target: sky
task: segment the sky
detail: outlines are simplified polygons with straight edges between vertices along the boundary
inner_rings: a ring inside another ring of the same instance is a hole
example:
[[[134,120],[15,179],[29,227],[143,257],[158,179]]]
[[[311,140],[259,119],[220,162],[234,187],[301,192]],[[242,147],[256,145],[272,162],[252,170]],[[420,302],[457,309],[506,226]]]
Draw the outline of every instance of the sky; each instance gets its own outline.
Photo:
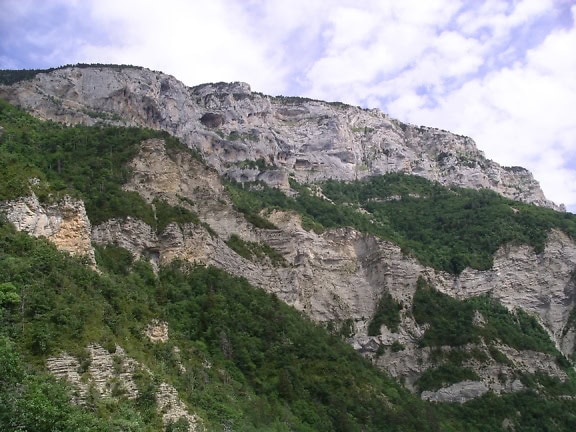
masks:
[[[487,157],[505,166],[524,166],[533,172],[548,198],[576,213],[576,0],[162,0],[0,0],[0,69],[45,68],[77,63],[112,63],[138,65],[170,74],[190,86],[208,82],[245,81],[256,91],[271,95],[301,96],[330,101],[339,101],[367,108],[378,108],[401,121],[444,129],[472,137]]]

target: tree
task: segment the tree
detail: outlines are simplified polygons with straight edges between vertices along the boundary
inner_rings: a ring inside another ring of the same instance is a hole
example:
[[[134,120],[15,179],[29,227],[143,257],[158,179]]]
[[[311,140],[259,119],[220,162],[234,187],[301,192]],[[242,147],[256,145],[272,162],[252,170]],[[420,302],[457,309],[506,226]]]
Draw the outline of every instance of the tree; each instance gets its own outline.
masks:
[[[0,307],[7,307],[14,306],[20,303],[20,297],[17,293],[17,289],[12,282],[6,282],[0,284]]]

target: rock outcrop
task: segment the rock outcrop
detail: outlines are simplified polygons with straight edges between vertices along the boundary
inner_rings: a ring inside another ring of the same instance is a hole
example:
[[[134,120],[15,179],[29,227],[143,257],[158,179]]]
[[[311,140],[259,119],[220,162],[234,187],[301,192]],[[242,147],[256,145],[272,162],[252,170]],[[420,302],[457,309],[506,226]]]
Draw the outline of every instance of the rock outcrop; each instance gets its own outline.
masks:
[[[44,237],[53,242],[58,249],[69,252],[72,254],[86,257],[90,265],[96,266],[94,252],[91,243],[91,225],[86,213],[83,201],[66,196],[55,203],[46,204],[40,203],[36,195],[32,194],[29,196],[20,198],[16,200],[0,203],[0,209],[5,213],[7,218],[17,229],[37,237]]]
[[[132,358],[119,346],[115,346],[112,353],[98,344],[91,344],[86,349],[86,358],[79,359],[66,353],[47,359],[47,369],[56,376],[69,382],[74,387],[74,403],[85,405],[91,392],[96,392],[97,398],[119,398],[136,399],[139,395],[139,390],[134,378],[136,373],[150,374],[151,372]],[[181,419],[186,421],[189,432],[200,430],[201,420],[197,415],[191,414],[180,398],[176,389],[168,383],[160,383],[157,387],[155,394],[157,410],[162,419],[165,428]]]
[[[221,173],[239,181],[261,180],[278,187],[286,187],[289,173],[302,182],[331,178],[349,180],[391,172],[403,172],[418,175],[444,184],[475,188],[488,188],[511,198],[546,206],[558,208],[554,203],[546,200],[538,184],[527,170],[519,167],[505,168],[486,158],[470,138],[437,129],[404,124],[377,110],[367,110],[339,103],[331,103],[295,97],[272,97],[253,92],[246,83],[205,84],[190,88],[171,76],[141,68],[66,67],[47,73],[39,73],[34,79],[0,87],[0,97],[26,108],[39,117],[67,123],[136,125],[165,130],[182,139],[185,144],[201,153],[206,161]]]
[[[347,322],[350,327],[350,344],[413,390],[415,381],[435,363],[430,358],[430,350],[416,346],[426,329],[416,324],[410,313],[418,277],[423,275],[440,291],[460,299],[487,293],[511,309],[519,307],[538,317],[562,352],[569,355],[574,351],[575,330],[568,323],[576,299],[576,243],[560,231],[551,231],[544,252],[537,255],[531,247],[520,245],[506,245],[495,254],[493,269],[485,271],[466,269],[457,277],[425,267],[413,258],[405,255],[398,246],[348,228],[333,229],[320,234],[304,231],[298,214],[277,210],[264,215],[278,228],[273,230],[257,229],[233,208],[217,172],[207,168],[189,153],[168,154],[163,139],[143,141],[139,152],[131,163],[132,177],[124,188],[137,192],[152,204],[156,198],[196,211],[201,222],[182,224],[171,223],[160,233],[142,221],[133,218],[113,219],[92,228],[91,241],[101,244],[113,244],[126,248],[137,258],[148,259],[155,267],[176,259],[216,266],[238,276],[244,277],[254,285],[271,292],[319,322],[338,327]],[[8,217],[17,227],[35,235],[43,235],[74,252],[91,251],[88,222],[81,203],[68,199],[58,205],[44,206],[33,196],[3,204]],[[516,390],[515,371],[542,372],[561,379],[566,379],[552,356],[501,346],[500,350],[511,362],[508,366],[489,361],[480,365],[473,362],[465,366],[477,371],[483,386],[497,393]],[[285,266],[275,266],[268,262],[255,262],[240,256],[225,243],[232,233],[247,241],[266,243],[280,253],[285,261]],[[368,325],[384,292],[404,306],[400,312],[401,322],[396,332],[382,326],[380,336],[368,336]],[[150,327],[150,336],[163,341],[159,322]],[[447,393],[454,395],[462,393],[457,385]],[[392,344],[398,344],[404,349],[391,351]],[[67,238],[69,243],[59,243],[60,238]],[[57,235],[64,228],[69,235]],[[64,363],[74,361],[65,357]]]
[[[543,253],[524,245],[504,245],[495,254],[493,268],[485,271],[466,269],[457,276],[425,267],[394,244],[346,227],[318,234],[304,230],[297,213],[275,210],[262,215],[278,229],[257,229],[235,210],[221,181],[222,174],[241,182],[260,180],[289,191],[289,175],[302,182],[331,178],[350,180],[389,172],[412,173],[449,185],[492,189],[507,197],[555,208],[554,204],[546,200],[530,173],[522,168],[504,168],[485,158],[471,139],[434,129],[403,124],[378,111],[298,98],[269,97],[251,91],[246,83],[210,84],[188,88],[174,78],[142,68],[100,68],[65,68],[10,86],[0,86],[0,96],[17,103],[41,117],[69,123],[93,124],[100,122],[151,127],[166,130],[179,137],[211,166],[207,167],[193,152],[170,151],[161,138],[144,141],[130,166],[132,176],[123,188],[136,192],[153,205],[157,198],[197,213],[198,223],[170,224],[161,232],[135,218],[112,219],[91,228],[82,204],[69,198],[57,204],[43,205],[33,196],[2,204],[9,220],[19,229],[54,241],[59,248],[86,256],[95,265],[91,243],[114,244],[129,250],[135,257],[149,260],[155,268],[176,258],[218,267],[272,293],[329,328],[347,326],[350,343],[377,365],[403,381],[410,390],[425,371],[438,365],[428,349],[417,345],[427,327],[418,325],[410,312],[419,276],[425,277],[438,290],[460,300],[487,293],[510,309],[520,308],[537,317],[559,349],[568,356],[575,352],[576,330],[570,320],[576,303],[576,242],[560,231],[550,231]],[[497,348],[507,360],[504,364],[493,359],[485,342],[462,349],[484,353],[487,360],[480,362],[470,357],[462,366],[474,370],[479,380],[461,382],[423,395],[428,400],[462,402],[490,391],[498,393],[521,390],[518,374],[541,372],[563,381],[567,376],[550,354],[518,350],[500,343]],[[274,265],[269,261],[253,261],[240,256],[226,244],[233,233],[245,241],[266,243],[282,255],[285,265]],[[381,298],[386,292],[401,306],[398,330],[382,325],[378,336],[368,336],[368,326]],[[78,400],[88,392],[80,380],[81,361],[65,354],[48,364],[55,373],[78,385]],[[89,355],[95,371],[89,371],[99,392],[105,395],[111,376],[97,371],[115,367],[101,347],[91,346]],[[165,424],[182,416],[192,425],[193,418],[182,414],[173,389],[165,385]],[[161,322],[151,323],[147,336],[161,343],[167,335]],[[113,376],[130,395],[138,390],[128,382]],[[477,313],[475,323],[482,326],[483,317]],[[439,347],[447,353],[453,348]]]
[[[487,293],[511,309],[519,307],[538,317],[560,349],[568,355],[574,351],[574,331],[567,324],[575,303],[576,243],[560,231],[551,231],[544,253],[536,254],[532,248],[524,245],[506,245],[496,252],[493,269],[486,271],[467,269],[458,277],[423,266],[415,259],[404,254],[398,246],[350,228],[333,229],[321,234],[305,231],[297,214],[277,210],[265,215],[279,229],[273,230],[256,229],[232,208],[216,173],[202,168],[200,163],[187,156],[179,157],[185,169],[179,169],[177,163],[166,155],[162,140],[146,141],[132,163],[133,178],[125,187],[139,193],[151,202],[157,197],[182,206],[190,206],[217,235],[208,231],[206,226],[194,224],[170,224],[163,233],[156,236],[148,225],[134,219],[112,220],[93,228],[93,240],[99,243],[115,243],[128,249],[137,257],[154,255],[154,263],[166,263],[176,258],[215,266],[247,279],[254,285],[275,293],[282,299],[320,322],[339,326],[348,321],[352,324],[351,344],[396,378],[402,378],[409,389],[425,370],[433,366],[429,349],[418,348],[416,342],[426,331],[417,325],[410,313],[418,277],[423,275],[440,291],[460,299]],[[516,389],[513,370],[545,372],[560,379],[566,379],[551,356],[540,358],[542,353],[516,351],[508,347],[503,347],[514,367],[505,367],[494,362],[468,365],[478,371],[484,386],[499,393]],[[287,263],[285,267],[250,261],[241,257],[228,247],[225,241],[233,232],[245,240],[264,242],[280,252]],[[384,291],[389,293],[399,303],[406,306],[400,311],[401,323],[396,333],[382,326],[381,336],[367,336],[368,324]],[[386,348],[383,355],[375,356],[380,347],[391,347],[396,342],[405,348],[395,352]],[[511,378],[501,383],[498,376],[504,374]],[[487,352],[487,347],[478,348]]]
[[[463,403],[467,401],[481,396],[489,391],[488,387],[484,383],[476,381],[463,381],[434,392],[428,391],[422,392],[421,399],[437,402],[452,402]]]

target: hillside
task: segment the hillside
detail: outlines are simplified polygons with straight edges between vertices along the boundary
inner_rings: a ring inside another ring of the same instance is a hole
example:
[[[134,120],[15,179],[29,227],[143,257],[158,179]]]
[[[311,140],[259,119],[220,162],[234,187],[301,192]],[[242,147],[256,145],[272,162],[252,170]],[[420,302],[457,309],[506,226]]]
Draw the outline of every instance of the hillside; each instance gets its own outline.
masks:
[[[59,68],[47,71],[4,71],[0,76],[0,98],[23,107],[39,117],[69,124],[93,125],[99,123],[150,128],[166,131],[200,153],[208,164],[220,173],[240,181],[258,180],[286,189],[290,174],[300,183],[327,179],[350,180],[394,172],[417,175],[448,186],[459,186],[477,189],[487,188],[513,199],[559,209],[557,205],[547,200],[530,172],[520,167],[503,167],[485,157],[471,138],[453,134],[447,131],[402,123],[377,110],[367,110],[339,103],[330,103],[298,97],[268,96],[252,91],[247,83],[218,83],[187,87],[172,76],[142,68],[127,66],[79,65]]]
[[[332,150],[310,148],[343,127],[337,110],[358,116],[355,121],[379,121],[378,134],[414,128],[389,119],[392,129],[382,126],[383,114],[316,101],[273,98],[252,93],[242,84],[205,85],[185,90],[197,106],[186,124],[175,118],[170,128],[163,110],[174,102],[172,89],[148,102],[159,109],[157,122],[143,121],[140,89],[124,101],[101,94],[125,74],[141,84],[157,73],[140,68],[88,66],[27,75],[0,89],[38,116],[68,123],[40,120],[0,100],[1,297],[1,340],[3,427],[21,430],[502,430],[573,430],[574,396],[576,216],[551,209],[527,170],[504,170],[471,148],[465,150],[487,165],[451,165],[458,176],[445,176],[441,169],[378,171],[379,156],[367,170],[351,163],[324,167],[334,156]],[[289,105],[301,110],[321,109],[335,126],[311,128],[311,114],[285,125],[282,137],[297,153],[272,158],[264,129],[280,138],[279,113]],[[515,174],[517,194],[507,197],[505,175],[490,189],[470,189],[468,174],[477,179],[497,169]],[[422,160],[454,151],[458,138],[445,131],[435,137],[425,127],[421,135],[436,144]],[[248,113],[240,103],[262,104],[276,104],[269,119],[250,120],[254,137],[248,136]],[[410,155],[427,147],[404,137],[395,154]],[[360,148],[344,132],[330,144]],[[314,167],[291,160],[296,155],[319,161]],[[373,135],[388,147],[392,135]],[[94,112],[104,102],[115,109]],[[50,104],[58,90],[59,110]],[[62,90],[63,76],[71,86]]]

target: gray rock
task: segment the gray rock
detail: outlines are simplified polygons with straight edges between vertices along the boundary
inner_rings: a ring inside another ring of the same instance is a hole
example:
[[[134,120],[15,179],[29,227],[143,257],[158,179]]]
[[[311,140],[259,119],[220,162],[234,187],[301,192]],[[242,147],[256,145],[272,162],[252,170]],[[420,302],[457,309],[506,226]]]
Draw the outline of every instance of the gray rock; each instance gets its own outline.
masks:
[[[200,151],[205,159],[222,174],[228,173],[238,161],[264,159],[303,183],[330,178],[349,180],[390,172],[400,172],[418,175],[445,185],[491,189],[507,197],[553,208],[561,208],[545,198],[538,184],[527,170],[519,167],[503,167],[485,157],[470,138],[433,128],[404,124],[375,109],[365,110],[358,107],[299,98],[272,97],[253,92],[246,83],[229,83],[206,84],[189,88],[171,76],[145,69],[96,67],[90,68],[69,67],[38,75],[32,80],[19,82],[9,86],[0,85],[0,97],[24,107],[40,117],[67,123],[93,124],[103,120],[111,124],[134,125],[165,130],[178,137],[187,145]],[[276,177],[262,177],[277,185]],[[234,136],[234,142],[221,138]]]
[[[131,165],[132,177],[124,189],[137,192],[150,203],[157,197],[196,212],[203,224],[172,224],[159,234],[143,222],[135,219],[113,220],[91,228],[91,240],[100,244],[115,243],[159,266],[176,258],[217,266],[270,292],[322,323],[353,322],[350,343],[380,367],[404,381],[409,389],[423,372],[433,366],[429,348],[421,348],[416,344],[427,328],[416,323],[409,313],[419,275],[427,277],[440,291],[460,299],[488,293],[511,309],[520,307],[541,321],[560,350],[569,355],[574,351],[576,331],[567,324],[575,302],[576,242],[559,231],[550,231],[544,252],[536,254],[531,246],[505,245],[496,252],[493,269],[482,271],[466,269],[458,277],[426,267],[403,253],[397,245],[345,228],[329,230],[320,235],[303,230],[297,213],[276,211],[263,215],[279,228],[265,231],[252,226],[232,207],[219,177],[223,174],[240,181],[260,180],[289,191],[289,174],[300,181],[334,178],[349,180],[392,171],[416,174],[446,184],[494,190],[506,196],[551,207],[529,172],[521,168],[503,168],[483,156],[471,139],[435,129],[402,124],[379,111],[295,98],[273,98],[252,92],[244,83],[217,83],[188,88],[172,77],[146,70],[95,68],[67,68],[10,86],[0,86],[0,96],[23,105],[39,116],[65,122],[92,124],[97,121],[85,112],[110,113],[107,122],[166,129],[200,152],[213,168],[207,168],[189,154],[167,155],[163,140],[146,140]],[[422,396],[431,400],[449,400],[460,402],[484,393],[488,389],[497,393],[521,390],[522,384],[514,378],[516,371],[527,373],[542,372],[563,380],[567,378],[551,355],[497,346],[510,363],[468,361],[464,366],[475,370],[481,381],[460,383]],[[17,227],[56,240],[54,227],[61,226],[62,208],[47,209],[28,198],[3,205]],[[234,233],[246,241],[265,242],[277,250],[287,262],[287,267],[274,267],[268,262],[252,262],[239,256],[224,243]],[[380,336],[367,336],[368,323],[384,290],[403,306],[399,330],[394,332],[382,325]],[[72,246],[90,243],[90,224],[81,224],[89,241],[67,236]],[[404,349],[376,354],[381,347],[388,347],[398,341]],[[241,162],[263,160],[267,169],[254,168]],[[474,324],[482,327],[485,318],[477,313]],[[488,352],[485,345],[465,347]],[[73,360],[62,359],[60,370]]]
[[[428,391],[421,392],[421,399],[436,402],[440,402],[463,403],[475,398],[479,397],[488,392],[488,387],[483,382],[475,381],[463,381],[438,390],[434,392]]]

